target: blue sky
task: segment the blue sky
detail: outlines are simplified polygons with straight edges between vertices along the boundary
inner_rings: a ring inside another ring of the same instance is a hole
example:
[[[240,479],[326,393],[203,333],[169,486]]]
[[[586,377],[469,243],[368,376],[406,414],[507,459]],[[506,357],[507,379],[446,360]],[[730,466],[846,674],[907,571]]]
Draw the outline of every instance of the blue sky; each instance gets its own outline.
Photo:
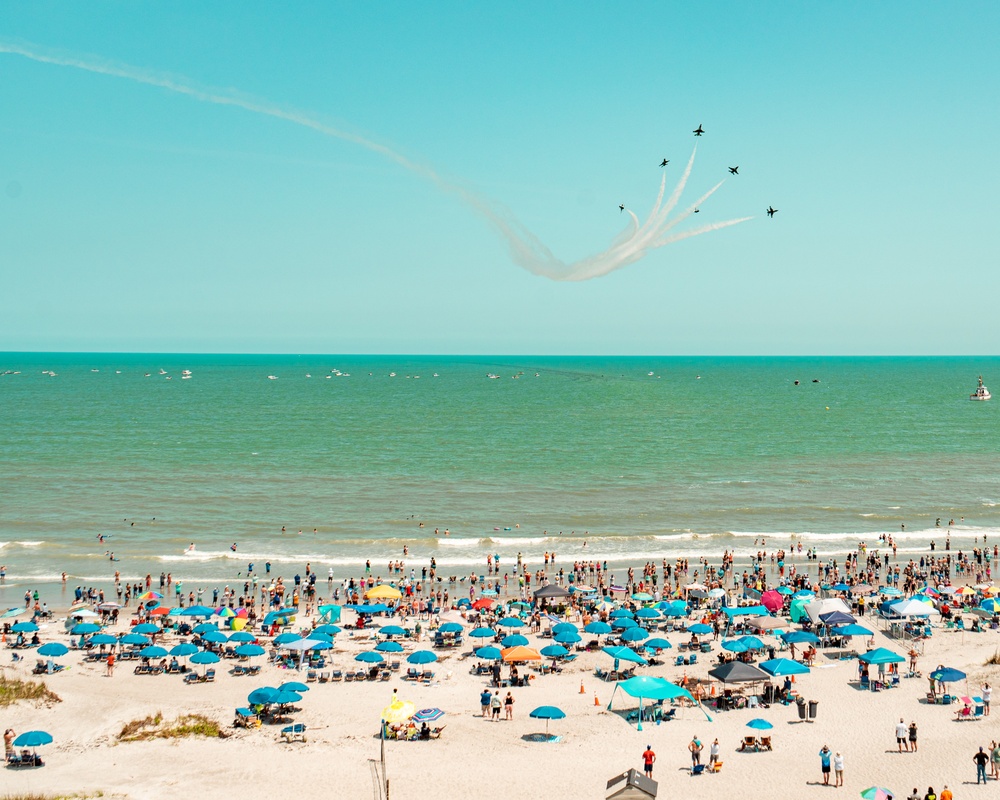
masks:
[[[656,199],[664,156],[672,188],[694,146],[693,127],[706,127],[683,199],[692,201],[739,164],[740,168],[685,226],[753,215],[749,222],[662,247],[612,274],[579,283],[553,282],[518,267],[493,227],[460,198],[370,149],[281,120],[119,78],[0,53],[0,258],[0,350],[65,350],[348,353],[727,354],[972,354],[998,351],[989,299],[1000,294],[996,139],[1000,69],[994,39],[1000,12],[996,3],[736,3],[360,4],[40,3],[0,8],[0,42],[63,58],[120,64],[190,85],[300,112],[326,125],[390,148],[453,183],[502,205],[560,257],[572,261],[604,250],[626,225],[620,201],[643,218]]]

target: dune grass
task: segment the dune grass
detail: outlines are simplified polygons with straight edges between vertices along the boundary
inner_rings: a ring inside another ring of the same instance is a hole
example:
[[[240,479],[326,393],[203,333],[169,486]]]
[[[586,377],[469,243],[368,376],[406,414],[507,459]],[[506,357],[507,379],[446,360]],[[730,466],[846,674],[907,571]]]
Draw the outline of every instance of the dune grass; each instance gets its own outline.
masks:
[[[993,655],[984,662],[984,666],[992,666],[1000,665],[1000,650],[996,650]]]
[[[61,702],[61,698],[49,689],[44,682],[24,681],[0,676],[0,707],[8,706],[19,701],[26,701],[47,704],[51,704]]]
[[[189,714],[181,716],[170,722],[165,721],[161,712],[140,719],[133,720],[124,725],[117,738],[122,742],[146,741],[156,739],[176,739],[192,737],[226,738],[229,734],[221,728],[218,722],[200,714]]]

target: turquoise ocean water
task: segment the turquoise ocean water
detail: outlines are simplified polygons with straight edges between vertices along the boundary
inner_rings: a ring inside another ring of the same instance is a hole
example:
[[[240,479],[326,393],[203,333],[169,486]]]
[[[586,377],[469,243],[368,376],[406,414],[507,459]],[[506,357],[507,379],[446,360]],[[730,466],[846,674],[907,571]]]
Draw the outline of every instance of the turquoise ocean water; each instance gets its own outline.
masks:
[[[983,404],[968,401],[979,373],[1000,392],[1000,358],[624,358],[0,354],[0,388],[0,562],[7,565],[7,592],[69,572],[72,582],[107,582],[116,567],[128,579],[164,570],[190,582],[230,580],[251,561],[288,573],[310,564],[322,574],[358,575],[368,557],[378,573],[407,546],[407,571],[436,557],[441,575],[479,572],[489,551],[511,564],[519,551],[536,564],[545,550],[557,550],[560,562],[597,557],[619,565],[733,549],[748,554],[762,535],[772,547],[797,539],[825,554],[841,553],[884,532],[896,533],[901,553],[925,551],[930,538],[944,539],[934,521],[954,519],[953,547],[1000,531],[1000,398]]]

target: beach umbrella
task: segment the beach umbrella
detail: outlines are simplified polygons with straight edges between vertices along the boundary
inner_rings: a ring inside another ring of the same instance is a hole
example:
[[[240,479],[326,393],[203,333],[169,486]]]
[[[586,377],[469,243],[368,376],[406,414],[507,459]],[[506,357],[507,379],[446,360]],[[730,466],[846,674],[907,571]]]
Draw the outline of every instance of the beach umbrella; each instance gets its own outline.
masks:
[[[740,641],[747,646],[747,649],[753,651],[766,649],[766,645],[758,637],[750,635],[739,637]]]
[[[228,637],[228,641],[232,643],[243,644],[255,642],[256,638],[253,634],[247,631],[241,630],[233,633]]]
[[[498,592],[496,590],[487,588],[481,591],[481,595],[487,597],[491,598],[495,598],[498,596]]]
[[[273,687],[262,687],[251,692],[248,696],[248,703],[251,705],[267,705],[271,703],[271,699],[278,690]]]
[[[757,730],[769,730],[773,728],[773,724],[761,718],[756,718],[747,723],[747,727]]]
[[[578,629],[576,625],[568,622],[561,622],[552,626],[551,631],[553,635],[567,632],[578,633]]]
[[[284,625],[297,614],[293,608],[280,611],[272,611],[267,613],[262,621],[264,626],[270,626],[276,623]]]
[[[498,626],[508,628],[519,628],[524,626],[524,622],[520,619],[516,617],[508,617],[501,618],[497,624]]]
[[[542,719],[546,721],[546,734],[548,737],[548,721],[554,719],[563,719],[567,715],[560,709],[553,706],[541,706],[528,713],[531,718]]]
[[[139,602],[146,602],[160,600],[163,598],[163,595],[157,592],[153,591],[147,591],[136,598]]]
[[[521,601],[516,601],[509,604],[509,608],[531,609],[531,605],[525,602]]]
[[[230,608],[226,606],[223,607],[219,607],[214,610],[214,615],[224,619],[229,619],[237,617],[237,612]]]
[[[381,717],[384,722],[390,724],[399,724],[413,717],[416,712],[416,708],[413,702],[395,699],[391,704],[383,709]]]
[[[210,651],[200,651],[189,658],[190,662],[197,665],[204,665],[217,663],[220,661],[220,657],[216,654]]]
[[[52,743],[53,738],[49,733],[42,731],[29,731],[19,735],[14,739],[13,744],[16,747],[37,747]]]
[[[167,616],[171,614],[171,609],[165,606],[158,606],[151,609],[147,612],[149,616]]]
[[[629,642],[639,642],[649,638],[649,633],[641,627],[632,627],[623,631],[621,635],[622,641]]]
[[[609,615],[612,619],[628,617],[634,617],[634,613],[630,610],[626,608],[618,608],[613,611]]]
[[[402,598],[402,593],[397,589],[391,586],[385,584],[381,584],[365,591],[365,599],[388,600],[398,600]]]
[[[645,592],[640,592],[632,594],[632,599],[637,601],[644,602],[653,600],[653,597],[649,594]]]
[[[114,645],[118,644],[118,638],[110,634],[99,633],[90,637],[89,641],[93,646],[110,645]]]
[[[502,660],[502,653],[498,648],[490,646],[480,648],[475,651],[475,655],[479,658],[486,660],[490,660],[497,661]]]
[[[28,621],[24,621],[12,624],[11,630],[16,633],[33,633],[38,631],[39,627],[35,623]]]
[[[906,617],[911,616],[928,616],[933,613],[937,613],[933,606],[918,600],[916,597],[890,604],[890,611],[897,615]]]
[[[598,635],[608,634],[612,631],[612,627],[609,624],[602,621],[594,621],[585,626],[584,631],[591,634]]]
[[[136,625],[131,628],[131,632],[133,633],[145,635],[156,634],[161,633],[161,627],[152,623],[142,623]]]
[[[560,658],[570,653],[566,648],[557,644],[555,645],[548,645],[540,650],[541,655],[547,658]]]
[[[542,658],[538,651],[524,646],[515,646],[502,650],[503,660],[508,663],[528,661],[540,661]]]
[[[780,585],[775,591],[784,596],[790,596],[794,594],[794,590],[786,585]]]
[[[471,608],[478,610],[490,609],[496,601],[491,598],[484,598],[482,597],[471,603]]]
[[[795,592],[792,596],[795,599],[812,599],[816,597],[815,593],[809,590],[800,590]]]
[[[890,789],[873,786],[862,791],[859,795],[865,800],[891,800],[895,795]]]
[[[217,629],[212,629],[201,634],[201,639],[206,642],[214,644],[220,644],[228,641],[226,635],[221,631]]]
[[[163,647],[154,645],[150,645],[139,651],[140,658],[163,658],[168,655],[168,651]]]
[[[303,697],[299,693],[285,689],[280,688],[275,690],[271,697],[270,703],[278,705],[286,705],[301,701]]]
[[[99,632],[101,628],[98,624],[92,623],[79,623],[72,628],[70,632],[73,636],[82,635],[87,635]]]
[[[49,657],[59,657],[65,655],[69,650],[64,644],[57,642],[49,642],[38,648],[37,653],[42,656]]]
[[[687,632],[697,635],[702,635],[709,634],[713,632],[712,626],[702,623],[697,623],[687,627]]]
[[[0,614],[0,618],[10,618],[15,617],[27,611],[27,609],[25,608],[16,607],[7,609],[3,614]]]
[[[412,719],[416,722],[420,723],[429,722],[433,722],[444,716],[445,712],[438,708],[428,708],[426,709],[421,709],[412,715]]]
[[[402,645],[394,641],[384,641],[377,644],[375,648],[376,651],[386,653],[396,653],[404,651]]]
[[[747,652],[750,648],[740,639],[733,639],[731,640],[724,640],[721,645],[722,649],[732,652],[740,653]]]
[[[379,628],[376,632],[377,634],[385,636],[403,636],[407,635],[407,630],[397,625],[389,625]],[[330,625],[328,626],[321,626],[324,627],[337,627]]]
[[[432,651],[428,650],[419,650],[410,654],[406,659],[408,663],[421,665],[436,662],[438,659],[437,655]]]
[[[140,634],[130,633],[121,636],[120,641],[121,644],[129,645],[142,646],[148,645],[152,642],[148,637]]]
[[[989,598],[982,601],[978,607],[991,614],[996,614],[1000,613],[1000,600],[993,598]]]
[[[784,603],[784,598],[777,590],[767,590],[761,596],[761,604],[765,606],[772,613],[781,609]]]
[[[555,642],[559,644],[575,644],[582,641],[582,637],[576,632],[571,632],[567,631],[558,634],[553,637]]]
[[[637,620],[632,617],[620,617],[612,620],[611,626],[615,630],[623,630],[639,626]]]
[[[534,591],[533,596],[536,600],[551,598],[558,598],[567,597],[571,594],[568,590],[554,584],[549,584]]]
[[[873,631],[859,624],[850,624],[832,628],[831,633],[836,636],[856,636],[873,635]]]
[[[649,620],[654,619],[658,619],[662,616],[658,610],[648,607],[642,607],[636,613],[636,618]]]
[[[327,623],[316,627],[309,635],[311,637],[319,635],[333,637],[343,631],[339,626]],[[405,630],[401,628],[397,628],[402,632],[401,636],[405,634]],[[399,627],[397,626],[388,626],[391,627]]]
[[[902,656],[885,648],[878,648],[858,656],[859,660],[871,664],[901,663],[907,660]]]
[[[294,641],[297,641],[302,638],[297,634],[289,632],[282,633],[272,639],[272,644],[279,647]]]
[[[847,584],[842,582],[839,582],[829,587],[832,591],[843,592],[850,591],[851,587]]]
[[[380,653],[373,651],[365,651],[356,655],[354,660],[363,663],[376,664],[383,663],[385,659]]]
[[[252,643],[246,643],[235,648],[234,653],[241,658],[245,658],[258,657],[264,655],[266,651],[262,646]]]
[[[470,632],[469,636],[475,638],[480,638],[485,639],[494,637],[496,633],[492,628],[486,627],[479,627]]]
[[[819,638],[813,633],[805,631],[793,631],[784,633],[778,635],[787,643],[792,644],[801,644],[806,643],[815,644],[820,642]]]
[[[198,623],[193,629],[193,632],[200,635],[209,631],[218,630],[218,627],[215,623],[209,622]]]
[[[783,658],[777,658],[759,663],[760,669],[775,677],[790,675],[806,674],[810,672],[809,667],[794,660]]]
[[[169,655],[173,657],[188,657],[200,651],[193,643],[179,643],[169,650]]]
[[[215,614],[215,610],[211,608],[201,605],[196,605],[185,608],[180,611],[180,616],[203,617],[209,617]]]
[[[947,667],[943,667],[932,672],[929,676],[934,680],[943,683],[953,683],[964,679],[967,677],[965,673],[957,669]]]
[[[462,625],[456,622],[446,622],[439,627],[439,631],[442,633],[461,633],[464,629]]]
[[[879,587],[878,592],[886,596],[893,597],[897,597],[902,596],[902,592],[898,589],[894,587],[890,586],[882,586],[884,587]]]
[[[308,691],[310,687],[298,681],[287,681],[279,685],[278,690],[288,691],[301,693]]]
[[[726,596],[726,592],[724,589],[716,587],[708,591],[708,597],[712,599],[720,599]]]
[[[516,634],[512,634],[503,638],[500,645],[505,648],[528,645],[529,641],[527,638],[522,635]]]
[[[648,650],[654,650],[652,649],[660,650],[671,649],[672,647],[671,643],[666,639],[661,637],[646,639],[643,644],[643,647]]]

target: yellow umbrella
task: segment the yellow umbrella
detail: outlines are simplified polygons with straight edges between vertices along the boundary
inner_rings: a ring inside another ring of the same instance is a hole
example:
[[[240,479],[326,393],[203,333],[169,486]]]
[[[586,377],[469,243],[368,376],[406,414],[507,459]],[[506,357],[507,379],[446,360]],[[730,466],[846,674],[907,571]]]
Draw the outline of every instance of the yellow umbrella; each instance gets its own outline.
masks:
[[[533,661],[541,661],[542,657],[538,651],[525,646],[514,646],[501,651],[504,662]]]
[[[399,724],[411,718],[416,711],[415,704],[409,701],[403,701],[398,699],[393,701],[390,705],[383,709],[382,714],[382,720],[387,723],[392,724]]]
[[[393,587],[385,584],[381,584],[368,590],[365,594],[366,599],[380,599],[399,600],[402,596],[401,592]]]
[[[976,591],[968,586],[964,586],[955,593],[966,596],[975,595]]]

